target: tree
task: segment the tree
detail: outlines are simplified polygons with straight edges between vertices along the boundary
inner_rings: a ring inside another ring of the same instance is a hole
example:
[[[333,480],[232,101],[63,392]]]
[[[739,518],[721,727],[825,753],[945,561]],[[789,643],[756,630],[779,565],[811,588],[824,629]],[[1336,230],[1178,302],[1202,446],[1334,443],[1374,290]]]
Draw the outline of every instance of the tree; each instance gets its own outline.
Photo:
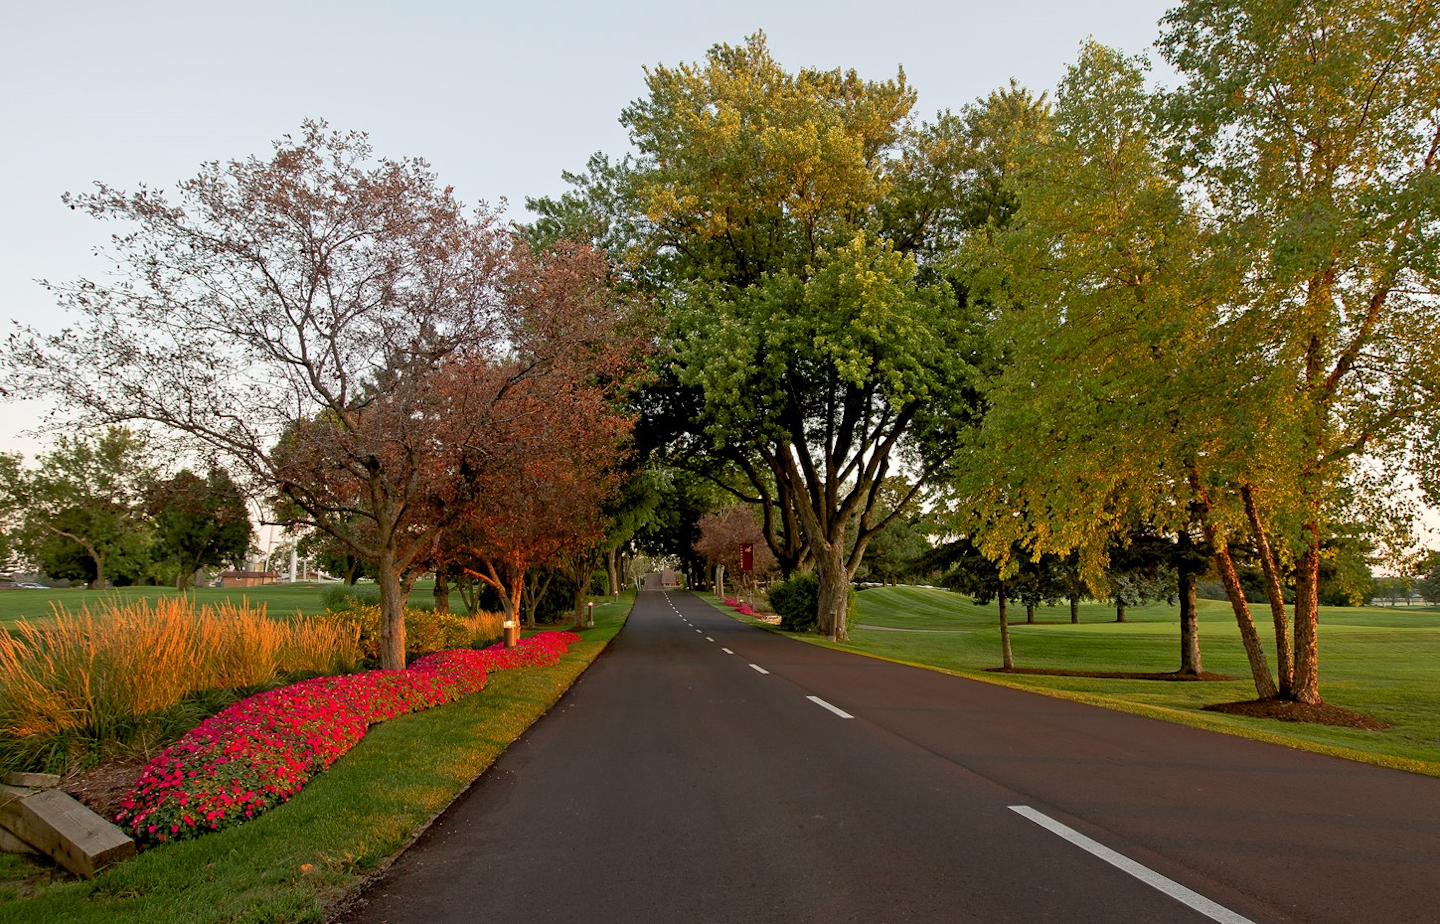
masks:
[[[978,270],[975,285],[996,306],[992,336],[1004,345],[1008,360],[988,383],[985,421],[968,442],[970,465],[957,468],[954,503],[968,510],[974,539],[1007,576],[1026,568],[1047,580],[1032,584],[1030,595],[1070,596],[1074,617],[1078,582],[1115,601],[1119,622],[1126,606],[1148,599],[1160,560],[1177,567],[1181,578],[1181,674],[1200,673],[1194,585],[1202,566],[1193,553],[1195,512],[1186,478],[1187,463],[1214,456],[1205,444],[1206,403],[1188,394],[1213,395],[1213,380],[1224,364],[1203,361],[1207,326],[1214,309],[1210,285],[1197,271],[1206,243],[1187,208],[1180,179],[1165,163],[1156,109],[1145,85],[1145,63],[1090,42],[1062,81],[1046,129],[1012,150],[1007,186],[990,197],[1008,203],[1002,219],[971,232],[965,251]]]
[[[93,193],[64,197],[71,207],[126,227],[109,248],[118,274],[113,280],[50,285],[74,324],[54,337],[28,331],[12,336],[5,360],[5,386],[15,394],[48,394],[92,423],[139,422],[178,436],[198,455],[229,459],[232,472],[257,493],[278,491],[288,523],[323,530],[375,565],[382,600],[381,663],[386,669],[404,666],[403,607],[423,552],[464,506],[470,471],[482,461],[486,394],[456,390],[448,369],[504,350],[513,314],[502,290],[514,256],[494,214],[481,207],[470,217],[422,160],[375,159],[365,134],[331,132],[323,122],[305,122],[299,136],[278,141],[270,158],[206,164],[195,178],[178,184],[174,198],[146,186],[131,195],[99,183]]]
[[[522,321],[512,332],[513,355],[505,363],[478,364],[459,370],[458,386],[494,391],[486,423],[484,466],[473,472],[469,486],[475,495],[448,544],[448,557],[497,591],[509,617],[508,644],[518,641],[518,624],[526,575],[534,565],[568,565],[576,586],[576,614],[610,524],[604,511],[619,487],[633,420],[619,404],[645,356],[643,329],[629,324],[630,302],[609,286],[606,259],[592,248],[568,245],[541,255],[523,245],[509,291]]]
[[[854,72],[781,69],[758,33],[741,46],[716,45],[701,65],[647,71],[648,96],[628,106],[622,117],[639,152],[627,182],[632,213],[645,216],[644,240],[669,324],[667,360],[676,381],[704,399],[693,427],[723,452],[740,447],[750,485],[782,516],[792,515],[820,579],[820,632],[844,638],[849,583],[870,542],[892,519],[875,515],[878,488],[901,453],[910,450],[918,488],[935,476],[949,444],[921,437],[953,416],[939,411],[953,396],[962,405],[970,369],[969,324],[948,284],[922,271],[915,254],[906,250],[916,236],[893,234],[887,215],[903,207],[889,199],[901,173],[916,163],[899,155],[913,138],[908,116],[915,98],[902,74],[888,82],[863,82]],[[858,524],[853,545],[845,541],[852,520]]]
[[[1426,602],[1432,605],[1440,604],[1440,550],[1432,550],[1425,551],[1421,559],[1416,572],[1419,577],[1416,587]]]
[[[118,566],[130,579],[140,571],[146,542],[144,498],[154,477],[145,440],[133,431],[113,426],[98,438],[59,435],[52,450],[38,458],[36,468],[26,469],[18,456],[9,456],[0,470],[5,482],[0,487],[17,519],[19,540],[53,577],[84,579],[91,588],[108,586]]]
[[[170,560],[178,565],[177,588],[183,591],[191,586],[196,572],[204,566],[237,562],[243,559],[252,539],[251,521],[245,499],[238,487],[223,469],[211,468],[204,479],[187,469],[157,483],[150,489],[148,502],[154,526],[154,538],[157,557]]]
[[[736,504],[714,513],[708,514],[699,521],[700,534],[694,545],[695,552],[705,559],[712,573],[716,574],[716,595],[724,595],[722,574],[729,574],[736,582],[747,582],[754,579],[741,571],[740,545],[752,546],[752,575],[763,575],[775,569],[776,563],[765,544],[760,526],[757,522],[753,508],[742,504]]]
[[[1171,99],[1172,122],[1182,139],[1177,151],[1195,189],[1230,242],[1215,265],[1235,283],[1224,308],[1228,338],[1254,345],[1256,393],[1267,419],[1249,449],[1272,465],[1253,480],[1282,539],[1296,550],[1292,675],[1281,669],[1282,691],[1302,702],[1321,703],[1317,635],[1319,579],[1327,511],[1335,486],[1351,474],[1357,454],[1433,472],[1436,446],[1422,437],[1440,409],[1440,299],[1440,219],[1435,192],[1440,163],[1440,67],[1433,50],[1440,41],[1440,11],[1433,3],[1357,0],[1321,3],[1273,0],[1188,0],[1165,16],[1159,48],[1186,81]]]
[[[966,537],[943,543],[935,548],[923,559],[926,569],[941,571],[941,584],[957,592],[968,594],[977,605],[985,605],[993,600],[997,602],[1002,660],[1002,668],[1013,671],[1015,664],[1009,628],[1008,606],[1013,596],[1016,581],[1013,565],[1016,559],[1010,558],[1004,567],[991,558],[978,546]]]
[[[313,562],[318,570],[339,578],[348,586],[353,586],[360,577],[375,578],[374,567],[354,553],[352,548],[328,533],[315,531],[298,538],[298,553]]]

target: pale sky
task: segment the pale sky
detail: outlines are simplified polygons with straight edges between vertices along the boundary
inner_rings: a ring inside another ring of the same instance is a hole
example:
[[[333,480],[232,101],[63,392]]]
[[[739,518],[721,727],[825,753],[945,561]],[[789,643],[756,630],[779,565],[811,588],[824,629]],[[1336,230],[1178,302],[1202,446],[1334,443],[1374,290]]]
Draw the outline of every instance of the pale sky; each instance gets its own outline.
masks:
[[[563,192],[562,169],[581,170],[594,150],[621,155],[629,145],[618,118],[623,107],[643,94],[644,66],[696,61],[715,43],[736,43],[762,29],[782,66],[853,67],[866,78],[888,79],[901,65],[920,95],[919,114],[959,107],[1016,77],[1036,91],[1053,87],[1087,35],[1134,53],[1149,49],[1165,0],[988,2],[728,2],[708,4],[665,2],[416,2],[269,0],[224,5],[190,2],[75,2],[9,3],[0,55],[4,169],[0,171],[0,296],[7,334],[13,321],[58,329],[59,313],[36,279],[69,280],[104,270],[92,252],[114,229],[60,205],[60,195],[102,179],[125,190],[142,183],[166,188],[195,174],[201,162],[269,154],[270,143],[309,118],[326,118],[335,128],[365,130],[380,156],[423,156],[466,203],[509,199],[509,216],[522,219],[524,198]],[[23,403],[0,404],[0,450],[35,453],[40,444],[23,434],[36,423],[38,407]]]

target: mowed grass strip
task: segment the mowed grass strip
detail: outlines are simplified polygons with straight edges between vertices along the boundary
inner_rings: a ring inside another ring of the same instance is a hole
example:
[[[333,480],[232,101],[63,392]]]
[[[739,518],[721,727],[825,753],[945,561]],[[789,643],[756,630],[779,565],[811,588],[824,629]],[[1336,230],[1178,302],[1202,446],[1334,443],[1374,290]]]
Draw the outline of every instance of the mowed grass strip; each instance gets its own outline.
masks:
[[[122,587],[100,590],[77,588],[43,590],[6,588],[0,590],[0,627],[20,619],[43,620],[50,618],[56,604],[74,612],[85,606],[95,609],[108,601],[157,600],[172,599],[183,595],[173,587]],[[296,614],[315,615],[325,611],[323,600],[326,591],[343,584],[304,582],[243,588],[200,587],[186,593],[199,605],[213,605],[220,602],[264,604],[271,618],[289,617]],[[413,594],[414,603],[429,603],[429,593]],[[374,590],[374,584],[359,586]]]
[[[994,673],[1000,662],[997,606],[977,606],[966,596],[938,589],[900,586],[860,591],[849,642],[836,644],[813,634],[795,636],[811,643],[955,673],[967,677],[1366,762],[1440,776],[1440,607],[1322,607],[1320,619],[1321,693],[1329,703],[1372,716],[1393,726],[1386,730],[1370,731],[1248,718],[1203,711],[1205,705],[1256,698],[1230,604],[1202,599],[1199,608],[1202,659],[1205,670],[1235,677],[1235,681],[1177,682]],[[1179,665],[1178,608],[1162,603],[1127,608],[1126,623],[1116,623],[1112,605],[1082,603],[1079,625],[1071,625],[1068,604],[1037,607],[1035,624],[1026,624],[1024,607],[1010,607],[1012,645],[1018,667],[1082,671],[1167,672]],[[1273,671],[1274,639],[1268,606],[1251,606]]]
[[[596,605],[595,623],[555,666],[495,672],[481,693],[444,706],[391,720],[371,728],[363,741],[328,770],[318,775],[291,802],[236,828],[143,853],[134,860],[103,871],[92,881],[79,881],[10,856],[0,861],[0,911],[2,924],[62,921],[78,924],[180,924],[184,922],[319,922],[330,906],[402,848],[560,698],[620,629],[633,601],[633,592],[616,604]]]

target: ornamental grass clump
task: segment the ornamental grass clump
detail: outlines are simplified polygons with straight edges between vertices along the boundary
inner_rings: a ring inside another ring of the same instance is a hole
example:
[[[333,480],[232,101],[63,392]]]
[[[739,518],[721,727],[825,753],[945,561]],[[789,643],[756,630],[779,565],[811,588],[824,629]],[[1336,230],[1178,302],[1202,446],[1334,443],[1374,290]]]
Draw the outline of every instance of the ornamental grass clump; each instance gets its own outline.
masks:
[[[353,669],[360,658],[353,629],[313,618],[282,621],[267,618],[264,606],[225,604],[198,607],[187,597],[110,603],[73,612],[57,606],[50,621],[19,621],[0,635],[0,762],[14,769],[50,769],[61,773],[105,747],[142,734],[146,721],[205,691],[252,690],[274,681],[279,674],[336,673]]]
[[[516,650],[497,645],[483,650],[466,649],[442,651],[421,658],[402,671],[376,671],[307,680],[258,694],[227,707],[188,733],[146,766],[115,819],[143,845],[155,845],[233,826],[289,799],[315,774],[323,770],[360,741],[369,725],[448,702],[483,689],[489,671],[552,664],[580,637],[570,632],[547,632],[522,640]]]

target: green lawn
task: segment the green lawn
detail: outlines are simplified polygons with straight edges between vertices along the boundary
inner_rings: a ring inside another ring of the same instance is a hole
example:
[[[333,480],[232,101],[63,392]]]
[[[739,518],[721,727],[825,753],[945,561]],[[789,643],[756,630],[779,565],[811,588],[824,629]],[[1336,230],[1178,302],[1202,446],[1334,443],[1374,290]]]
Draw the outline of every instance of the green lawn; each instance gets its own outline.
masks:
[[[995,674],[988,670],[1001,665],[996,606],[977,606],[964,596],[933,588],[872,588],[859,593],[851,641],[835,647],[1125,710],[1440,776],[1440,608],[1322,608],[1320,629],[1321,691],[1327,702],[1373,716],[1392,725],[1387,731],[1366,731],[1227,716],[1200,710],[1206,704],[1252,699],[1256,696],[1229,603],[1200,601],[1202,659],[1206,670],[1236,677],[1233,681],[1199,683]],[[1013,649],[1018,667],[1103,671],[1174,671],[1179,665],[1178,610],[1163,603],[1128,609],[1126,624],[1115,624],[1113,607],[1099,603],[1081,606],[1081,624],[1071,625],[1068,605],[1037,608],[1035,625],[1024,624],[1024,607],[1011,609]],[[1253,610],[1273,669],[1274,654],[1268,607]],[[829,646],[828,641],[809,634],[803,640]]]
[[[81,881],[11,855],[0,855],[0,924],[65,921],[69,924],[165,924],[263,922],[282,924],[325,921],[327,908],[400,849],[561,696],[620,629],[634,599],[633,592],[617,603],[596,606],[596,623],[556,666],[496,672],[481,693],[447,705],[376,725],[352,751],[312,781],[291,802],[237,828],[145,852],[136,859],[104,871],[92,882]]]
[[[153,600],[177,596],[179,592],[169,587],[122,587],[106,590],[86,590],[82,588],[44,590],[28,589],[0,589],[0,625],[22,618],[47,618],[55,604],[77,611],[82,605],[94,606],[111,599],[129,600],[142,599]],[[247,600],[252,603],[266,605],[268,614],[274,617],[318,613],[324,610],[323,598],[327,591],[343,585],[328,583],[301,582],[294,584],[279,584],[247,588],[223,588],[202,587],[190,592],[200,604]],[[429,581],[417,584],[411,598],[416,605],[432,604]],[[360,584],[360,591],[376,592],[375,584]]]

